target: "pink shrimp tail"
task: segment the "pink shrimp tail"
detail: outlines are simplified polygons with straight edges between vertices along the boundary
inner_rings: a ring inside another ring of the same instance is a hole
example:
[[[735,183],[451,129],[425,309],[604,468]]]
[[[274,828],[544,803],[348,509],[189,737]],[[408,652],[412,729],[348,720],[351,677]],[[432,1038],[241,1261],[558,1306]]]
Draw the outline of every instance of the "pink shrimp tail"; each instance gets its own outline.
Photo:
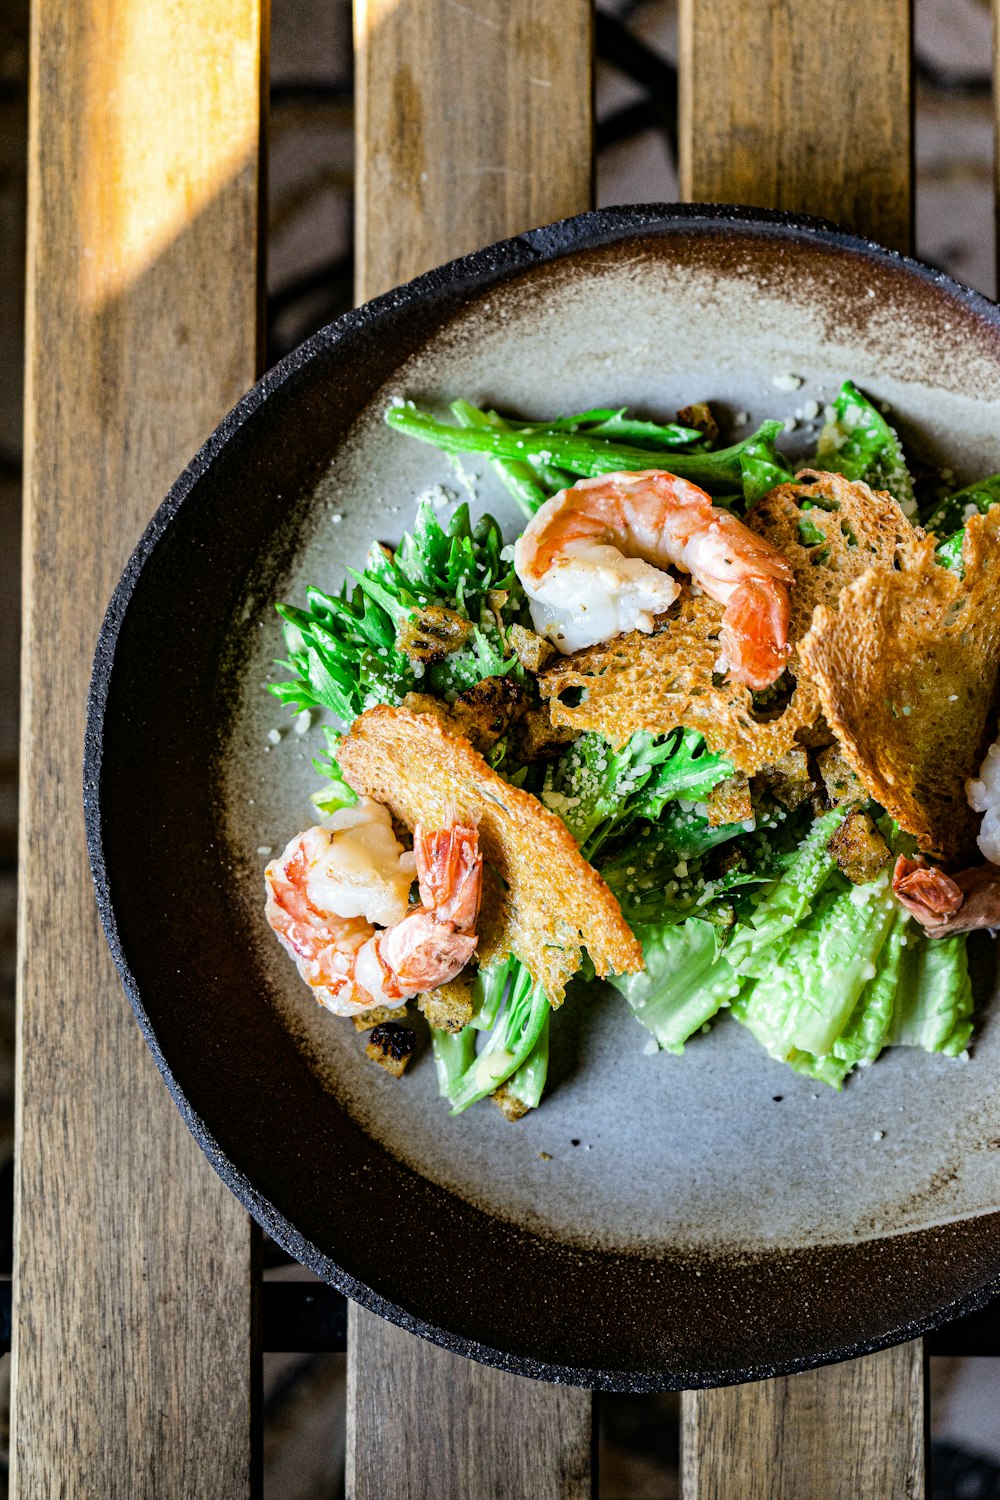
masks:
[[[414,832],[414,850],[421,902],[442,923],[449,923],[460,933],[474,930],[479,910],[482,880],[482,863],[476,827],[458,824],[441,831],[428,831],[419,823]]]
[[[757,692],[769,686],[782,674],[792,652],[788,640],[790,609],[788,585],[783,580],[770,577],[747,577],[740,582],[730,596],[724,613],[720,642],[729,667],[730,680],[742,683]]]
[[[925,926],[934,926],[956,915],[964,900],[964,894],[960,886],[940,869],[929,866],[922,856],[913,861],[900,854],[894,867],[892,889],[900,903]]]
[[[456,824],[446,830],[428,831],[418,824],[414,832],[414,849],[422,905],[394,927],[378,934],[377,953],[385,974],[384,985],[392,984],[400,994],[429,990],[454,978],[473,956],[479,939],[474,930],[480,904],[482,867],[476,828]]]
[[[398,995],[417,993],[432,989],[455,978],[473,956],[479,938],[473,933],[456,932],[450,923],[438,921],[429,911],[416,910],[394,927],[379,934],[376,941],[378,957],[385,971],[384,987],[388,990],[391,986]]]

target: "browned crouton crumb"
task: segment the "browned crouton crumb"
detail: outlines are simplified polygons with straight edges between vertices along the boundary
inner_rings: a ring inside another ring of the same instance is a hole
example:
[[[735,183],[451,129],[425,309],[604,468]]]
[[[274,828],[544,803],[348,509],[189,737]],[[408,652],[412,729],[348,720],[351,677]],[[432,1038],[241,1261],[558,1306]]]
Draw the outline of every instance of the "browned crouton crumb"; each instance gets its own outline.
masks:
[[[400,1022],[406,1019],[407,1013],[405,1005],[393,1007],[387,1006],[378,1006],[352,1018],[355,1029],[360,1032],[372,1029],[386,1022]]]
[[[833,804],[851,806],[867,801],[868,794],[851,766],[844,756],[840,746],[834,742],[817,756],[817,763],[828,797]]]
[[[431,1027],[454,1033],[461,1031],[470,1021],[473,1013],[473,1002],[471,990],[467,982],[460,977],[437,987],[435,990],[418,995],[417,1005]]]
[[[830,838],[828,846],[843,874],[855,885],[866,884],[875,879],[891,856],[888,846],[867,813],[854,809]]]
[[[789,751],[775,764],[766,767],[754,778],[753,791],[766,792],[785,808],[792,810],[801,805],[816,789],[810,769],[808,756],[805,749],[796,747]]]
[[[397,624],[396,646],[412,660],[426,664],[431,664],[439,661],[462,646],[472,631],[472,623],[456,612],[443,606],[430,605]]]
[[[547,708],[529,708],[515,725],[513,742],[518,759],[528,762],[552,758],[577,737],[577,731],[570,727],[557,727],[552,723]]]
[[[394,1077],[400,1078],[412,1054],[416,1043],[416,1032],[411,1028],[390,1022],[380,1024],[373,1029],[365,1048],[366,1055]]]
[[[514,1121],[522,1117],[529,1112],[528,1106],[510,1092],[506,1084],[502,1084],[489,1097],[509,1121]]]
[[[527,705],[523,687],[509,675],[485,677],[457,697],[450,711],[451,726],[455,733],[465,736],[480,753],[487,751],[504,735]]]
[[[509,590],[491,589],[486,591],[486,602],[496,621],[499,628],[503,628],[502,612],[510,597]]]
[[[429,713],[453,733],[464,736],[481,754],[487,752],[508,730],[523,712],[527,702],[522,685],[507,676],[492,676],[484,679],[458,696],[452,705],[430,695],[412,692],[404,696],[401,706],[413,713]]]
[[[715,786],[706,798],[706,814],[709,826],[716,827],[752,819],[754,814],[749,781],[746,775],[738,773]]]
[[[712,446],[719,440],[719,428],[709,403],[697,402],[680,409],[677,413],[677,421],[680,425],[698,430],[703,433]]]
[[[508,637],[511,646],[525,670],[537,675],[556,654],[555,646],[531,630],[515,623],[509,628]]]

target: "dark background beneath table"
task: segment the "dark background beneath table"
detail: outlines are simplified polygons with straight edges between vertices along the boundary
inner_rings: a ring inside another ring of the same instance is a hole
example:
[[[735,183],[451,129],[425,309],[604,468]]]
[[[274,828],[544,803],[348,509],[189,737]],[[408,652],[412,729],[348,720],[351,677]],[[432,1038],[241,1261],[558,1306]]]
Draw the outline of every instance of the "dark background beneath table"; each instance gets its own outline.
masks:
[[[273,0],[268,229],[269,364],[350,305],[352,282],[352,60],[350,0]],[[0,498],[0,1277],[9,1276],[11,1259],[18,702],[18,645],[28,0],[6,0],[0,12]],[[916,0],[917,124],[917,253],[981,290],[994,294],[990,77],[990,10],[985,0]],[[670,201],[677,196],[674,150],[676,0],[600,0],[597,33],[598,203]],[[265,1500],[330,1500],[343,1494],[345,1372],[342,1352],[265,1353]],[[1000,1360],[955,1352],[934,1355],[931,1343],[932,1500],[976,1500],[1000,1495]],[[599,1400],[599,1489],[603,1500],[668,1500],[678,1494],[678,1398],[611,1396]],[[6,1493],[8,1354],[0,1358],[0,1500]],[[264,1274],[269,1281],[307,1281],[310,1275],[267,1244]],[[266,1343],[297,1342],[288,1312],[275,1300]]]

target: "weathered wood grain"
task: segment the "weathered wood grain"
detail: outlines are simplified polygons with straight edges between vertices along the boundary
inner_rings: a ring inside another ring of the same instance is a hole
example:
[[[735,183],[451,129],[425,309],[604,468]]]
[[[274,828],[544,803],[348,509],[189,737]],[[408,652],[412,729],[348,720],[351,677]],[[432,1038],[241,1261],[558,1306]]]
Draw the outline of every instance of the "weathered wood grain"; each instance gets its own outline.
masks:
[[[868,0],[862,5],[814,5],[805,0],[755,0],[719,8],[697,0],[681,0],[681,188],[683,197],[697,201],[732,201],[821,215],[897,248],[910,249],[912,234],[911,32],[909,0]],[[685,1393],[683,1403],[684,1500],[876,1500],[923,1495],[923,1397],[921,1345],[916,1343],[851,1363],[789,1378],[712,1392]]]
[[[592,178],[591,6],[579,0],[355,0],[357,148],[356,173],[357,298],[360,302],[450,258],[589,207]]]
[[[925,1493],[923,1449],[923,1362],[919,1340],[866,1358],[790,1377],[714,1391],[687,1393],[682,1400],[682,1471],[684,1500],[888,1500],[921,1500]]]
[[[680,145],[681,196],[692,201],[737,202],[817,214],[904,251],[910,248],[912,236],[912,129],[910,0],[871,0],[850,4],[815,4],[808,0],[743,0],[738,4],[716,5],[699,0],[681,0]]]
[[[450,258],[589,206],[592,179],[591,12],[586,0],[359,0],[355,8],[357,75],[357,286],[361,301]],[[439,1496],[581,1500],[590,1495],[590,1395],[500,1373],[447,1354],[353,1306],[349,1320],[347,1482],[350,1500]]]
[[[347,1490],[348,1500],[422,1500],[426,1497],[472,1497],[481,1500],[591,1500],[591,1393],[543,1384],[476,1365],[417,1339],[352,1304],[349,1310],[348,1361]]]
[[[30,153],[23,696],[18,1144],[12,1491],[16,1497],[242,1497],[254,1492],[253,1261],[256,1237],[247,1217],[204,1161],[163,1087],[121,991],[98,924],[84,846],[80,779],[85,699],[94,642],[104,607],[126,557],[170,481],[255,374],[262,17],[259,0],[57,0],[34,8]]]

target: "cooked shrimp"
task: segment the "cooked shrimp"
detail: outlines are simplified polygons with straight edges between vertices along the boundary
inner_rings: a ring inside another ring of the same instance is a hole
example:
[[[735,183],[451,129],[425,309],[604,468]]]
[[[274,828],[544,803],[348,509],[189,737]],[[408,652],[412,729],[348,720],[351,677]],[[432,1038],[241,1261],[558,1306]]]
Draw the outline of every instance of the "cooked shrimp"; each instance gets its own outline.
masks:
[[[482,869],[476,829],[457,822],[445,830],[432,831],[416,826],[413,853],[404,852],[395,838],[388,809],[369,798],[361,797],[356,807],[339,811],[323,824],[298,834],[265,870],[267,919],[320,1003],[338,1015],[356,1015],[377,1006],[394,1007],[455,977],[475,952]],[[409,907],[409,893],[415,875],[419,882],[420,906]]]
[[[629,630],[652,631],[655,616],[664,612],[677,597],[680,585],[663,570],[670,565],[688,573],[709,596],[726,606],[719,644],[731,678],[758,690],[773,683],[788,662],[789,590],[794,575],[785,555],[711,500],[702,489],[664,470],[609,474],[580,481],[543,504],[514,547],[515,568],[529,598],[534,628],[567,654],[610,639]]]
[[[892,881],[893,892],[902,905],[926,927],[939,925],[954,917],[964,903],[964,893],[958,884],[941,869],[929,865],[921,855],[914,861],[900,854],[895,864]]]
[[[894,870],[892,888],[898,900],[921,924],[929,937],[938,938],[979,929],[997,929],[1000,925],[1000,868],[990,862],[948,876],[940,868],[929,866],[921,855],[915,861],[899,855]]]

